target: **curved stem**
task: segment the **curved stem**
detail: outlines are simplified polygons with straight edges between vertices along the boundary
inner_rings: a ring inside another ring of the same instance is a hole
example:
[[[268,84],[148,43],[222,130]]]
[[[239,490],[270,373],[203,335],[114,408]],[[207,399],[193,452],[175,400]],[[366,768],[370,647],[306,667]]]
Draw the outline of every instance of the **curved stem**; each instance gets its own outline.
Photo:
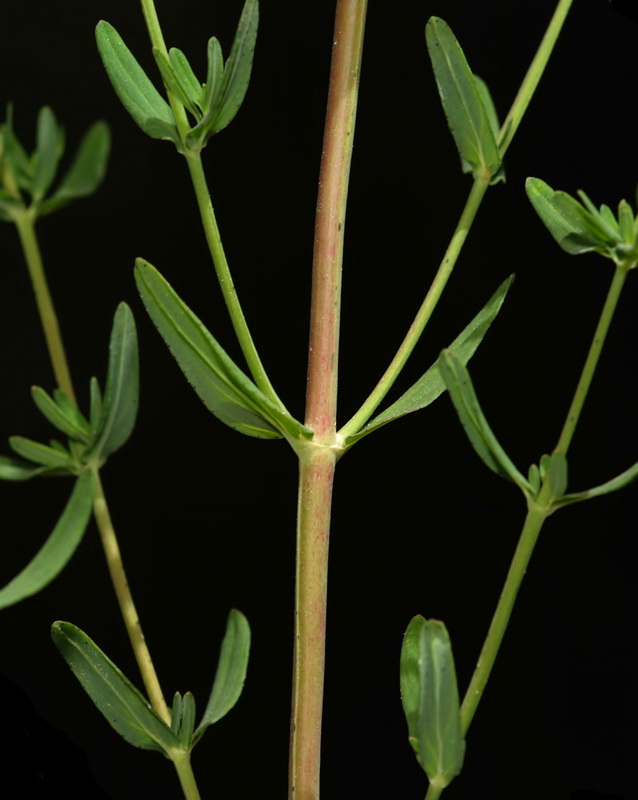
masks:
[[[60,330],[55,309],[46,278],[42,258],[35,231],[35,214],[26,209],[22,212],[15,214],[14,219],[19,235],[30,277],[49,355],[56,381],[58,386],[76,406],[77,403]]]
[[[167,724],[171,725],[171,715],[165,701],[145,639],[127,579],[119,546],[100,479],[99,472],[96,468],[93,472],[94,478],[93,508],[108,567],[134,654],[150,701],[153,707]]]

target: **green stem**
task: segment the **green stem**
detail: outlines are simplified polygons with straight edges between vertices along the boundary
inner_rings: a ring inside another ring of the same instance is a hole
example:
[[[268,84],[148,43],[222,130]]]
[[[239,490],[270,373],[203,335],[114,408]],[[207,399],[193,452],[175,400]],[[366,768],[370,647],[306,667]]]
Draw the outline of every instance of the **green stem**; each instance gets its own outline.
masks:
[[[58,386],[74,404],[77,404],[61,334],[52,298],[49,290],[39,246],[35,230],[35,214],[26,208],[23,212],[15,214],[14,219],[17,228],[28,269],[51,363]]]
[[[430,784],[426,793],[425,800],[439,800],[440,797],[445,787],[440,787]]]
[[[145,639],[124,568],[120,550],[98,471],[94,469],[94,487],[93,504],[94,514],[100,535],[109,571],[134,654],[151,704],[163,720],[170,726],[171,715],[165,701]]]
[[[190,752],[181,752],[171,756],[177,773],[184,796],[186,800],[200,800],[200,795],[193,771],[190,759]]]
[[[370,418],[384,398],[396,380],[417,343],[439,300],[452,272],[483,198],[489,186],[490,176],[475,178],[468,198],[449,245],[429,290],[416,316],[396,354],[377,385],[358,411],[338,432],[344,438],[359,431]]]
[[[219,284],[241,349],[252,376],[260,390],[275,402],[283,406],[272,385],[263,366],[255,346],[243,313],[226,258],[204,172],[200,154],[188,151],[186,157],[200,213],[206,239],[216,272]]]
[[[617,264],[614,275],[596,330],[569,410],[558,442],[555,448],[555,452],[561,452],[566,454],[570,444],[588,392],[623,286],[628,273],[627,265]]]
[[[461,722],[463,734],[467,732],[483,693],[501,644],[522,581],[541,529],[549,510],[531,502],[530,504],[523,529],[494,615],[474,672],[461,707]]]
[[[501,128],[498,140],[499,152],[503,158],[517,130],[546,67],[573,1],[574,0],[559,0],[556,8],[541,42],[512,105]]]

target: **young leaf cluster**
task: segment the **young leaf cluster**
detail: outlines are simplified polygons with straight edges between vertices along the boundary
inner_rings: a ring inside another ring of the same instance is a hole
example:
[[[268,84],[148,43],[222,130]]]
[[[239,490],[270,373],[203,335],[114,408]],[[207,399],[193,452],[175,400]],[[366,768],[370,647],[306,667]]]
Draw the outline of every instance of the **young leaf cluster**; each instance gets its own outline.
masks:
[[[109,78],[120,100],[139,127],[151,137],[173,141],[180,152],[200,152],[212,135],[223,129],[232,121],[243,101],[248,87],[256,42],[259,11],[257,0],[246,0],[228,59],[224,62],[220,43],[214,36],[208,40],[206,81],[202,84],[196,76],[185,54],[177,48],[171,48],[168,52],[156,46],[153,53],[168,93],[194,118],[195,124],[182,131],[170,105],[164,100],[113,26],[102,20],[96,28],[97,45]]]
[[[59,125],[51,108],[44,106],[38,114],[36,133],[36,148],[30,156],[14,132],[12,108],[8,109],[6,121],[0,127],[0,220],[14,221],[28,210],[35,217],[42,216],[61,208],[74,199],[92,194],[104,179],[110,148],[110,135],[108,127],[104,122],[95,122],[83,137],[72,162],[55,189],[51,191],[57,177],[59,165],[65,150],[65,137],[63,128]]]
[[[597,208],[583,191],[578,191],[580,202],[566,192],[553,190],[548,184],[537,178],[528,178],[526,182],[527,195],[539,216],[561,248],[570,254],[579,254],[587,252],[596,252],[610,259],[627,270],[634,268],[638,263],[638,219],[631,207],[624,199],[619,202],[617,215],[605,204]]]
[[[250,645],[250,631],[247,620],[241,612],[233,609],[229,615],[212,690],[206,709],[199,725],[195,728],[196,712],[195,700],[191,692],[174,694],[170,726],[163,720],[134,685],[95,643],[82,630],[67,622],[57,621],[52,627],[53,641],[89,696],[117,733],[133,746],[161,752],[170,759],[189,753],[208,728],[228,713],[238,700],[245,682]]]

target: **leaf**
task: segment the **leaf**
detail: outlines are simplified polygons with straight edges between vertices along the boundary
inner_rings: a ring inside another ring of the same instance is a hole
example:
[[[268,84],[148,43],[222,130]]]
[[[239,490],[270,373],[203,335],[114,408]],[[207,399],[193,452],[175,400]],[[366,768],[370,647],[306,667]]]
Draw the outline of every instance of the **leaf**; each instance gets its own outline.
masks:
[[[463,762],[465,746],[461,726],[459,697],[450,640],[444,624],[436,620],[428,620],[417,614],[411,621],[404,636],[401,654],[400,673],[402,703],[408,726],[409,741],[415,751],[416,757],[431,782],[440,788],[448,785],[461,770]]]
[[[90,471],[85,471],[76,479],[75,486],[67,504],[53,531],[38,553],[24,569],[0,591],[0,609],[12,605],[27,597],[37,593],[51,582],[64,568],[77,548],[82,539],[90,520],[92,504],[92,479]]]
[[[608,248],[616,245],[617,241],[610,237],[608,229],[576,200],[565,192],[555,191],[542,180],[535,178],[528,178],[526,182],[526,191],[529,199],[541,219],[561,248],[570,254],[578,254],[595,251],[608,255]]]
[[[474,449],[488,467],[498,474],[513,481],[524,493],[534,495],[532,486],[515,467],[495,437],[483,414],[474,391],[468,371],[452,351],[443,351],[439,359],[439,367],[450,396],[465,431]]]
[[[150,316],[185,376],[207,408],[221,421],[247,435],[262,438],[278,438],[283,435],[293,439],[311,439],[312,432],[292,417],[285,408],[266,397],[258,388],[233,362],[202,323],[184,303],[156,269],[142,259],[137,259],[135,271],[136,281],[143,301]]]
[[[97,24],[96,33],[97,45],[108,76],[121,102],[140,128],[151,137],[172,141],[179,147],[180,140],[171,108],[155,88],[116,30],[108,22],[102,21]]]
[[[551,504],[554,505],[554,500],[559,500],[563,497],[567,487],[568,477],[568,470],[567,459],[564,453],[560,452],[555,452],[550,455],[543,455],[540,462],[540,476],[543,481],[549,483],[549,487],[551,494]]]
[[[245,680],[250,647],[250,630],[246,617],[234,608],[229,614],[226,631],[221,648],[220,656],[212,690],[207,706],[200,724],[192,737],[193,747],[201,737],[208,726],[215,723],[229,712],[239,699]]]
[[[95,192],[103,180],[106,172],[110,150],[110,131],[108,125],[103,122],[96,122],[87,132],[81,141],[72,163],[54,194],[39,206],[38,212],[40,216],[62,207],[73,199],[88,196]]]
[[[244,100],[249,84],[256,41],[259,13],[259,6],[257,0],[246,0],[237,29],[229,57],[220,76],[221,49],[216,39],[209,40],[207,85],[204,94],[204,116],[200,123],[189,132],[187,139],[189,144],[203,147],[211,136],[226,127],[235,116]]]
[[[187,97],[195,108],[194,113],[198,113],[198,109],[201,109],[203,92],[201,84],[197,78],[185,54],[177,48],[171,48],[168,55],[169,61],[173,71],[175,78],[185,97]]]
[[[462,769],[465,747],[461,726],[459,696],[450,639],[444,624],[436,620],[424,620],[419,632],[419,702],[418,736],[419,759],[431,783],[439,787],[446,787]]]
[[[192,738],[195,725],[196,709],[194,697],[191,692],[187,692],[183,695],[179,732],[178,736],[183,749],[190,750],[192,746]]]
[[[61,450],[20,436],[13,436],[9,438],[9,443],[14,452],[26,459],[45,467],[72,473],[77,469],[78,465],[76,461],[70,452]]]
[[[53,111],[48,107],[43,107],[39,112],[37,124],[35,163],[35,169],[31,191],[33,199],[37,202],[42,199],[50,187],[56,175],[58,164],[64,150],[64,136],[56,121]]]
[[[409,413],[425,408],[440,396],[445,390],[445,383],[442,379],[437,360],[424,374],[421,378],[394,403],[373,419],[360,431],[346,439],[346,447],[350,446],[360,439],[390,422],[400,418]],[[502,283],[483,308],[470,322],[456,338],[449,347],[465,365],[475,352],[501,308],[506,295],[514,279],[513,274]]]
[[[0,456],[0,480],[19,481],[29,480],[37,475],[47,472],[46,468],[40,466],[36,467],[31,464],[27,464],[4,456]]]
[[[166,88],[186,107],[188,111],[199,119],[201,116],[198,106],[197,100],[201,98],[201,86],[197,82],[197,90],[195,94],[192,93],[190,84],[184,84],[183,79],[183,72],[178,76],[168,55],[157,47],[153,47],[153,54],[163,79]],[[185,61],[185,56],[182,55]],[[179,62],[182,67],[182,62]]]
[[[180,741],[153,709],[143,696],[106,655],[83,631],[68,622],[58,621],[52,625],[52,637],[55,644],[84,689],[113,728],[128,742],[137,747],[158,751],[170,756],[171,751],[180,748]]]
[[[476,73],[474,77],[480,97],[485,109],[490,126],[495,142],[499,142],[500,126],[495,105],[488,86]],[[505,182],[505,169],[502,161],[500,167],[491,180],[490,184],[495,184],[499,182]]]
[[[58,393],[58,399],[61,395],[67,399],[68,406],[64,401],[58,402],[51,398],[46,391],[39,387],[33,387],[31,391],[32,397],[37,407],[51,424],[74,440],[85,443],[89,440],[90,433],[88,423],[63,393]]]
[[[501,160],[489,116],[484,105],[481,92],[459,44],[448,25],[439,17],[431,17],[426,26],[426,41],[445,115],[461,158],[463,172],[484,173],[494,176],[500,168]]]
[[[101,403],[100,418],[94,439],[87,452],[87,457],[91,456],[103,459],[124,445],[132,433],[137,415],[139,395],[139,370],[137,336],[133,314],[127,304],[120,302],[115,314],[111,333],[107,377],[104,397]],[[98,399],[92,386],[92,406]]]
[[[561,496],[558,501],[553,504],[556,508],[608,494],[623,488],[638,479],[638,462],[614,478],[604,483],[583,492],[569,494]]]

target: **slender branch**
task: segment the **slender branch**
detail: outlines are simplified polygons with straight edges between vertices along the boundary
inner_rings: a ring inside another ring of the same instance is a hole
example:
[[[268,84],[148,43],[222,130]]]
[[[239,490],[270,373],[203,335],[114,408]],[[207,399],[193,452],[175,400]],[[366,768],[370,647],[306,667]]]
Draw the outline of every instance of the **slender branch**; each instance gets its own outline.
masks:
[[[335,437],[341,288],[341,276],[347,195],[353,142],[367,0],[337,0],[333,48],[316,217],[312,288],[306,416],[306,424],[315,431],[315,441],[331,444]]]
[[[53,300],[51,296],[35,231],[35,213],[25,208],[23,212],[15,214],[14,219],[20,238],[32,285],[51,364],[53,369],[57,385],[76,406],[77,403]]]
[[[558,442],[555,448],[555,452],[566,453],[568,449],[581,413],[603,347],[628,271],[627,266],[619,263],[616,267],[614,275],[580,378]]]
[[[417,343],[439,300],[450,277],[480,205],[490,182],[490,176],[475,178],[468,198],[451,240],[428,292],[419,310],[404,339],[387,369],[369,396],[354,416],[340,429],[339,434],[344,438],[359,431],[370,418],[395,382]]]
[[[167,724],[171,724],[171,714],[166,704],[144,636],[125,572],[119,547],[104,494],[98,470],[94,469],[94,489],[93,502],[94,514],[100,535],[108,567],[134,654],[150,701],[153,707]]]

